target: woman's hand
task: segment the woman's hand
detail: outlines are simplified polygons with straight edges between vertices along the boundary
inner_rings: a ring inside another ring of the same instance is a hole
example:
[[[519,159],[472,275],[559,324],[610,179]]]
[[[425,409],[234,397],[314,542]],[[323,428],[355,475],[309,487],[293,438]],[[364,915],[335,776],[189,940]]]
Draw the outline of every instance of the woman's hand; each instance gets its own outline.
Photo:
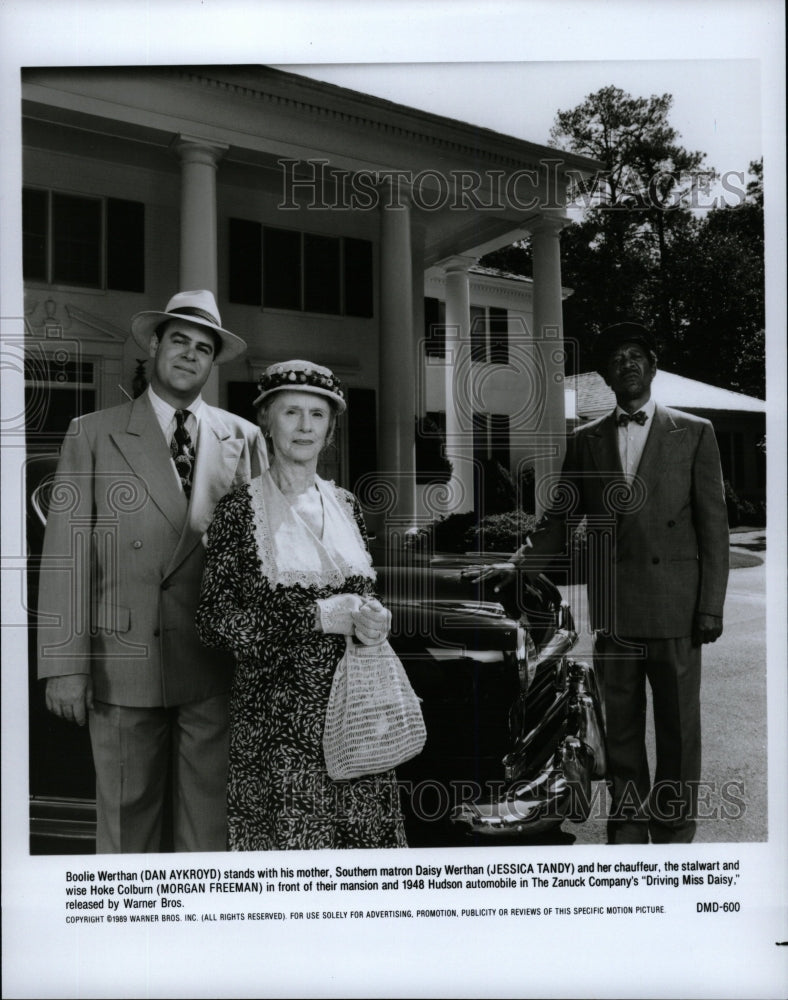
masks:
[[[317,600],[316,628],[328,634],[334,634],[353,635],[355,622],[353,616],[360,608],[362,604],[362,599],[357,593],[342,593],[331,597]]]
[[[386,640],[390,630],[392,617],[391,612],[376,599],[370,599],[363,602],[360,608],[352,616],[355,629],[354,634],[360,642],[366,645],[378,645]]]

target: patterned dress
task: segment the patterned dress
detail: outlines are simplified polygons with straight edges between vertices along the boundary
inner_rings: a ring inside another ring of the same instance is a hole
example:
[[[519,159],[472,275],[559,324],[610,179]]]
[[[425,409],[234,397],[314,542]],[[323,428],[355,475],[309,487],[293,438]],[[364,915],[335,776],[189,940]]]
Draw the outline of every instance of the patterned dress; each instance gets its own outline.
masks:
[[[316,600],[347,591],[365,595],[373,593],[374,575],[369,565],[366,572],[325,581],[300,572],[272,575],[269,564],[276,552],[260,534],[261,478],[271,497],[269,473],[225,497],[217,506],[209,532],[207,560],[196,626],[205,645],[229,648],[237,658],[231,698],[230,756],[228,786],[228,846],[232,850],[407,847],[394,770],[345,782],[331,781],[325,769],[321,740],[332,677],[345,648],[345,637],[315,630]],[[319,480],[322,497],[349,522],[367,559],[366,535],[358,502],[349,492]]]

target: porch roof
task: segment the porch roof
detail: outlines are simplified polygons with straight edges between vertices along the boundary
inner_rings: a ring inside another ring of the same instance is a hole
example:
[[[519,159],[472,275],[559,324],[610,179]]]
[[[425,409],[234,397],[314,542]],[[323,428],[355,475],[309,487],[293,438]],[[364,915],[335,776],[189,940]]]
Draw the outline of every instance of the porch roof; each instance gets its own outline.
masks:
[[[757,398],[715,386],[659,369],[652,384],[652,394],[655,399],[667,406],[694,411],[721,411],[766,412],[766,402]],[[565,378],[565,391],[567,395],[567,416],[588,420],[593,420],[610,412],[615,405],[615,395],[596,371]]]
[[[92,154],[158,170],[178,170],[172,147],[180,136],[191,136],[226,147],[218,173],[254,184],[261,170],[282,174],[281,159],[299,162],[308,175],[313,163],[322,161],[331,170],[352,174],[398,172],[420,181],[426,200],[438,198],[437,207],[415,205],[414,216],[424,231],[424,267],[458,253],[478,256],[523,237],[543,212],[562,212],[567,171],[587,176],[603,166],[594,160],[266,66],[181,66],[173,67],[124,67],[36,68],[23,70],[23,112],[26,128],[25,143],[50,148],[54,138],[70,147],[69,133],[77,129],[90,144]]]

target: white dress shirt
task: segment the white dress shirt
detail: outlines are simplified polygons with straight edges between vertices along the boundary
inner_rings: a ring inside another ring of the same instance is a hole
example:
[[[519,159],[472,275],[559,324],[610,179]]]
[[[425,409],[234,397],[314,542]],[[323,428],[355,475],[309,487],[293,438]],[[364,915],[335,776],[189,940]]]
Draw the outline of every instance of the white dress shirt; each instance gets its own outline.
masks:
[[[150,401],[168,447],[170,447],[173,435],[177,424],[175,416],[176,409],[156,394],[150,384],[147,390]],[[188,407],[189,415],[184,423],[191,439],[196,452],[199,433],[200,413],[204,404],[200,394]],[[175,462],[171,458],[172,468],[179,486],[182,490],[182,483],[175,466]]]
[[[646,415],[647,419],[645,423],[641,425],[634,421],[617,427],[618,447],[623,471],[627,480],[631,481],[635,475],[653,422],[655,407],[655,400],[651,398],[640,408]],[[614,416],[617,422],[620,414],[627,412],[617,405]]]

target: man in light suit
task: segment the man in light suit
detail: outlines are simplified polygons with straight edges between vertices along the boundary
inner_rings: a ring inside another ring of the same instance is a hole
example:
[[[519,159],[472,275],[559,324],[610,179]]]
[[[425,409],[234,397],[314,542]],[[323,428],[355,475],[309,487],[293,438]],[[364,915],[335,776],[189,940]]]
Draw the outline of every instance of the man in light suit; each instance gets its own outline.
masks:
[[[43,552],[39,608],[39,678],[46,678],[46,704],[54,714],[83,726],[88,720],[96,772],[97,853],[158,852],[162,847],[162,819],[169,772],[171,781],[173,844],[177,851],[225,850],[225,801],[228,743],[228,695],[233,659],[201,645],[194,624],[204,562],[203,538],[218,499],[259,472],[265,463],[263,440],[256,425],[205,403],[199,394],[213,367],[243,353],[246,342],[223,328],[212,292],[201,290],[177,293],[162,312],[142,312],[132,318],[132,336],[151,358],[150,386],[137,400],[75,419],[66,433],[49,508]]]
[[[644,326],[625,322],[604,330],[597,343],[597,369],[617,396],[615,412],[577,429],[570,440],[554,503],[509,564],[480,574],[480,579],[509,579],[520,566],[528,573],[547,568],[549,557],[570,551],[572,519],[587,518],[589,623],[595,631],[595,656],[605,704],[609,786],[612,797],[607,839],[611,843],[647,843],[650,835],[653,842],[691,842],[694,836],[701,754],[700,717],[701,644],[716,641],[723,629],[723,606],[728,574],[729,536],[720,461],[712,426],[708,421],[655,403],[650,394],[657,363],[653,339]],[[645,744],[646,677],[653,695],[657,755],[655,781],[651,784]]]

